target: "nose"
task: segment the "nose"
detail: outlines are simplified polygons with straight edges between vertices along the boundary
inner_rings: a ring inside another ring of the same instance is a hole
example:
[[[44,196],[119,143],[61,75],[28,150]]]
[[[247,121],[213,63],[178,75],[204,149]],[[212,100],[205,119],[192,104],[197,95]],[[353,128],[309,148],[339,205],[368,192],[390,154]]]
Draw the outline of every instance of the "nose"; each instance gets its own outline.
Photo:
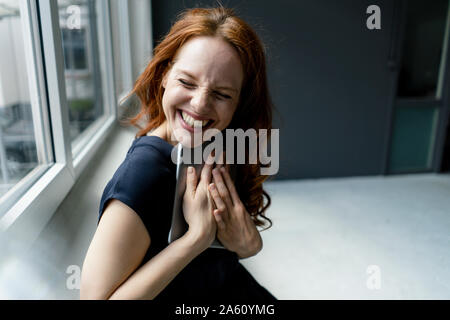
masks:
[[[198,114],[202,114],[206,113],[209,107],[209,92],[205,89],[198,89],[193,95],[191,99],[191,107],[194,109],[192,110],[198,113]]]

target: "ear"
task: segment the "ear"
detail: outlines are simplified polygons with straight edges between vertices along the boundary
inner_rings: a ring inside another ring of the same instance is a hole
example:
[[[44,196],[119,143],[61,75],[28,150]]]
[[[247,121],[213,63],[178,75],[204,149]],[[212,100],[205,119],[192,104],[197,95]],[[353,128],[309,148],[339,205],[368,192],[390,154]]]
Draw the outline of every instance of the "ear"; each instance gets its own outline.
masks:
[[[162,86],[165,90],[166,88],[166,87],[170,72],[171,72],[173,64],[173,62],[169,62],[168,66],[163,77],[162,82]]]
[[[168,75],[170,71],[167,71],[164,76],[162,82],[162,87],[165,89],[166,88]]]

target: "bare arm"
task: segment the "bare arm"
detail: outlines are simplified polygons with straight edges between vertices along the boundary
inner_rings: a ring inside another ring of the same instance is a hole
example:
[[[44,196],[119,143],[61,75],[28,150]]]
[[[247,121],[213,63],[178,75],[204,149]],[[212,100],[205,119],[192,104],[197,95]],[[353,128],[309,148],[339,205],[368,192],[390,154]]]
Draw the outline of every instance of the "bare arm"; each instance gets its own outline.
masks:
[[[124,283],[111,295],[109,299],[152,299],[156,297],[175,277],[180,272],[202,251],[195,244],[195,240],[187,235],[173,242],[140,268]]]
[[[187,233],[183,237],[172,243],[149,261],[137,269],[150,245],[150,236],[138,215],[130,208],[118,200],[113,199],[108,205],[101,219],[96,232],[87,253],[83,266],[80,295],[80,299],[152,299],[158,295],[189,262],[204,250],[198,244],[197,238],[191,233]]]
[[[106,208],[101,219],[89,248],[83,265],[80,295],[80,299],[151,299],[157,296],[174,278],[180,271],[211,244],[215,237],[216,231],[216,226],[212,212],[212,201],[208,196],[207,185],[211,179],[211,165],[205,165],[202,170],[200,182],[198,184],[194,169],[188,171],[186,192],[184,197],[183,208],[185,218],[189,228],[186,234],[172,243],[146,263],[138,268],[150,245],[151,239],[144,224],[135,211],[120,201],[113,199]]]

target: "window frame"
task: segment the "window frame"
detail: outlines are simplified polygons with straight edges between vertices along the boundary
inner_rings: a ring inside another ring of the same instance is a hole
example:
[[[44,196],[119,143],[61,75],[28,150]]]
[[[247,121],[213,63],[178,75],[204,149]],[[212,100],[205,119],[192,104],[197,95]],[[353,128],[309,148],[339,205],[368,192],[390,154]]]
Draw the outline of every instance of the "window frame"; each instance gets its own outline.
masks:
[[[117,1],[118,11],[119,29],[120,49],[121,71],[122,76],[123,92],[119,92],[119,101],[125,97],[131,90],[133,86],[133,76],[132,71],[133,69],[131,53],[131,41],[130,43],[131,35],[130,31],[129,6],[129,1]]]
[[[104,64],[106,77],[103,81],[104,97],[104,114],[86,129],[78,143],[76,152],[72,152],[72,144],[69,131],[69,121],[64,72],[65,69],[57,0],[21,0],[21,9],[26,15],[21,18],[26,27],[23,31],[27,44],[26,49],[32,57],[26,56],[27,62],[35,72],[29,79],[30,85],[37,87],[30,91],[30,100],[38,106],[33,108],[33,120],[38,111],[42,123],[35,129],[45,133],[42,143],[48,147],[42,156],[50,164],[42,167],[33,179],[25,178],[20,181],[21,192],[15,189],[2,205],[2,212],[6,211],[0,218],[0,231],[20,240],[22,244],[28,246],[35,240],[51,218],[60,204],[69,192],[100,146],[114,127],[117,116],[117,107],[113,66],[110,3],[106,0],[97,0],[102,9],[99,15],[99,32],[104,36],[98,39],[104,42],[105,54]]]

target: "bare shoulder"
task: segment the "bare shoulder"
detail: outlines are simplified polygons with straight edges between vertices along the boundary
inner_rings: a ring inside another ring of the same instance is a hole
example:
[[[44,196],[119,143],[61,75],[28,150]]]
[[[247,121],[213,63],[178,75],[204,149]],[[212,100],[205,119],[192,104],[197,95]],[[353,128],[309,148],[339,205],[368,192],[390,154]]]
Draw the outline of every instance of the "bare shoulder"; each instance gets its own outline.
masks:
[[[106,299],[133,273],[140,264],[151,243],[151,238],[144,224],[141,219],[135,211],[119,200],[113,199],[108,202],[87,252],[82,269],[82,275],[80,293],[80,298],[85,299]]]

